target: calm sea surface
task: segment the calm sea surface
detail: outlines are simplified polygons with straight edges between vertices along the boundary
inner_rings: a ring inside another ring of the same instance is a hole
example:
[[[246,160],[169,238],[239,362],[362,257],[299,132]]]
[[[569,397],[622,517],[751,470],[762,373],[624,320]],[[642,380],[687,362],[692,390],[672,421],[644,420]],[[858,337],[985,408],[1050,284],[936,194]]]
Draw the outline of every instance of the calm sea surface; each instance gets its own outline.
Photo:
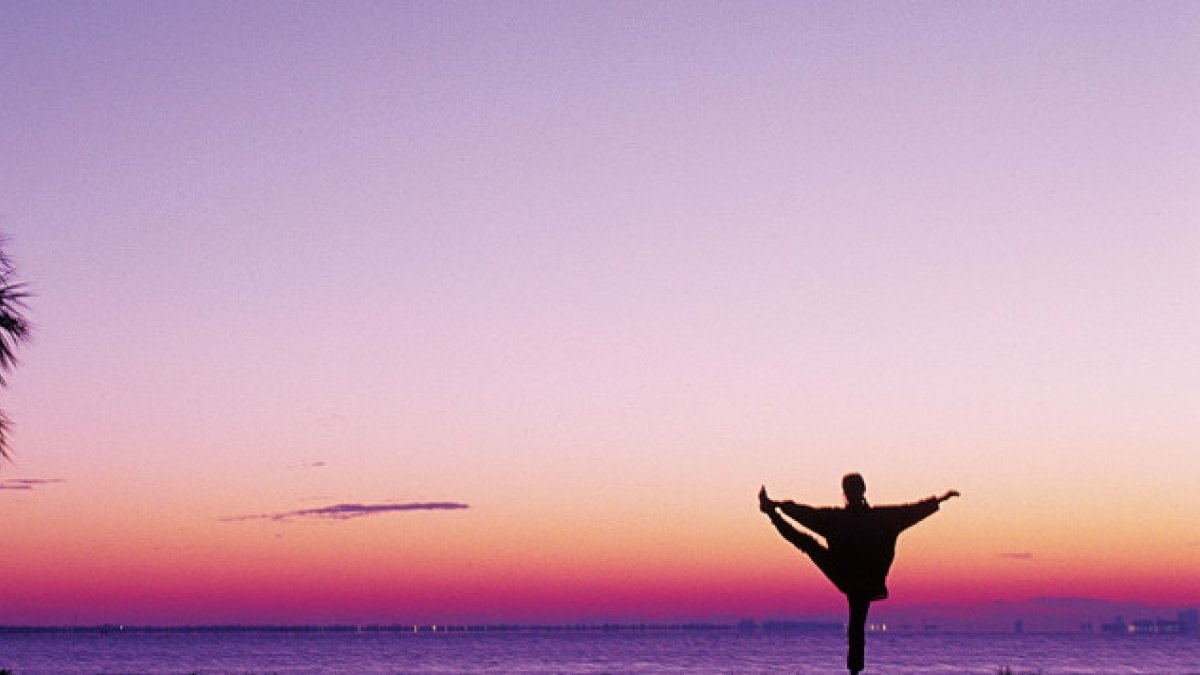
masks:
[[[143,633],[139,632],[0,634],[0,667],[19,675],[38,673],[458,673],[641,673],[754,672],[824,673],[843,672],[844,639],[833,633],[780,633],[713,631],[454,633],[449,634],[254,632],[214,633]],[[1200,673],[1200,636],[1118,636],[1082,635],[905,635],[869,636],[867,673],[996,673],[1004,666],[1018,673]]]

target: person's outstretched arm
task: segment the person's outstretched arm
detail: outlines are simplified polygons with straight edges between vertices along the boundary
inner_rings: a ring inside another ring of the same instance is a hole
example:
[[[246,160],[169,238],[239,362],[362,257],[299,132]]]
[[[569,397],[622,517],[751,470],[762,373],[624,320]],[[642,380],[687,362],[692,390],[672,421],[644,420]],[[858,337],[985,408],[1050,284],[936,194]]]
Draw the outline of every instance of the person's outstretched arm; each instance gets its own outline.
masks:
[[[763,509],[763,510],[779,534],[792,545],[804,552],[811,554],[813,549],[820,546],[813,537],[798,530],[790,523],[780,515],[777,508]]]
[[[770,500],[766,495],[765,488],[759,492],[760,508],[767,513],[767,503],[773,509],[777,509],[790,518],[806,528],[826,538],[830,527],[830,509],[818,508],[803,504],[799,504],[791,500],[781,501]]]
[[[780,535],[799,549],[811,555],[823,552],[823,547],[810,535],[797,529],[781,515],[780,511],[790,514],[787,509],[799,506],[790,501],[783,502],[771,500],[763,486],[758,495],[760,510],[767,515]],[[810,506],[802,508],[813,510]],[[808,525],[801,520],[802,525]],[[822,549],[818,553],[817,549]]]
[[[960,495],[957,490],[950,490],[940,496],[932,496],[915,503],[891,507],[881,507],[881,511],[885,509],[892,511],[892,524],[896,532],[900,532],[916,524],[939,510],[939,505],[943,502]]]

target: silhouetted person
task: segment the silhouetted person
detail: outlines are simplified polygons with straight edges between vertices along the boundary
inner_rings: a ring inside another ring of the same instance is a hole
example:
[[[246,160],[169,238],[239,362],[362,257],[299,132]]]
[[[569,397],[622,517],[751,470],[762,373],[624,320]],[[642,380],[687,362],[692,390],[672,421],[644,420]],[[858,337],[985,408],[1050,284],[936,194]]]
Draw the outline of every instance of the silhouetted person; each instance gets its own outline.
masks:
[[[843,477],[842,486],[846,501],[846,508],[826,507],[818,508],[788,501],[777,502],[769,499],[764,486],[759,493],[760,508],[783,537],[809,556],[830,581],[847,597],[849,609],[847,669],[853,674],[861,673],[865,664],[865,628],[870,602],[887,598],[886,578],[894,559],[896,542],[900,533],[938,510],[940,503],[960,494],[955,490],[911,504],[870,507],[865,498],[866,485],[861,475],[852,472]],[[798,530],[780,515],[780,511],[801,525],[824,538],[828,546],[823,546],[808,534]]]

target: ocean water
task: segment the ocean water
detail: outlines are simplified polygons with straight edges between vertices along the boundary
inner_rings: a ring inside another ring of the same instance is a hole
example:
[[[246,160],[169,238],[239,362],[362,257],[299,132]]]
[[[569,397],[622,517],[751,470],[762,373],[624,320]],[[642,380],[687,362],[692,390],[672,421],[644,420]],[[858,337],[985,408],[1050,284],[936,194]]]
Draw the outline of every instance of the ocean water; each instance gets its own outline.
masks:
[[[256,631],[218,632],[0,633],[0,667],[19,675],[42,673],[735,673],[843,673],[844,638],[836,633],[781,633],[722,631],[657,631],[404,633],[304,632]],[[1200,673],[1200,635],[1117,636],[1105,635],[869,635],[867,648],[868,674],[983,673],[994,675],[1007,666],[1014,673]]]

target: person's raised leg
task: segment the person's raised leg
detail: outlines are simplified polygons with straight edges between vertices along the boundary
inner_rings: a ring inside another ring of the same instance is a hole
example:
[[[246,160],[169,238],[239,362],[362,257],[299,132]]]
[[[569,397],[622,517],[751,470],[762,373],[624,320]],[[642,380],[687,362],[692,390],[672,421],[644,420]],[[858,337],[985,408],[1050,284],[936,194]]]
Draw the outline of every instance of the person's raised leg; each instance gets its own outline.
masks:
[[[843,592],[847,592],[840,580],[841,576],[834,563],[828,550],[809,534],[799,531],[779,514],[777,509],[771,507],[769,500],[765,500],[760,493],[761,508],[769,518],[780,535],[807,555],[829,580]]]
[[[871,600],[863,596],[854,595],[848,596],[849,610],[847,667],[851,675],[858,675],[865,667],[865,630],[868,613]]]

